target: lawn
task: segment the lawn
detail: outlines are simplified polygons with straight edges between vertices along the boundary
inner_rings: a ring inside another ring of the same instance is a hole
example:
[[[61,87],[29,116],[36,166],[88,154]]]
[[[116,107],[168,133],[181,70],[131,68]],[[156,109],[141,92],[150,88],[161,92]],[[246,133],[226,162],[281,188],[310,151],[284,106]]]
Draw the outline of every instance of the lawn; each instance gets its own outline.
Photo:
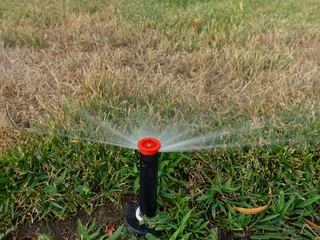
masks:
[[[214,1],[204,0],[131,0],[105,1],[65,0],[61,1],[41,0],[34,1],[2,0],[0,7],[0,239],[18,239],[27,235],[41,239],[274,239],[317,239],[320,235],[320,110],[319,106],[320,78],[320,3],[316,0],[275,1],[247,0]],[[143,220],[152,228],[161,230],[160,236],[135,236],[125,224],[124,213],[128,204],[139,199],[139,155],[135,143],[142,137],[158,137],[164,145],[159,158],[158,191],[158,212],[155,218]]]

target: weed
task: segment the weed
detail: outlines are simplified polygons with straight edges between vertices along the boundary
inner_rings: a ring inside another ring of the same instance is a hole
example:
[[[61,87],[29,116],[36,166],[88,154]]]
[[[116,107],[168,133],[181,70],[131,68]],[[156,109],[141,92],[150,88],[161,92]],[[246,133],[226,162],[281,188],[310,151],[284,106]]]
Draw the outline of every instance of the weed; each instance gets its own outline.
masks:
[[[85,226],[82,224],[80,220],[78,220],[78,237],[77,239],[81,240],[90,239],[94,239],[101,240],[106,239],[107,235],[106,234],[99,237],[101,230],[102,227],[95,229],[96,225],[96,220],[94,219],[89,226],[87,223]]]

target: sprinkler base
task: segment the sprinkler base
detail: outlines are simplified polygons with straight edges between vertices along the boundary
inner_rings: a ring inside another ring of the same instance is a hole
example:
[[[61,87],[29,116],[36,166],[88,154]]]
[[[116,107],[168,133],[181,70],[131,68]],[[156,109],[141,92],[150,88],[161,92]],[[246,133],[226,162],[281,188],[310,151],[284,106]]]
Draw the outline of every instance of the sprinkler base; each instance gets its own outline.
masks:
[[[137,210],[139,207],[137,204],[131,203],[126,210],[125,217],[126,222],[129,228],[134,232],[140,235],[145,235],[148,233],[150,233],[154,235],[159,235],[159,232],[152,229],[148,228],[148,226],[144,224],[140,224],[140,222],[137,217]]]

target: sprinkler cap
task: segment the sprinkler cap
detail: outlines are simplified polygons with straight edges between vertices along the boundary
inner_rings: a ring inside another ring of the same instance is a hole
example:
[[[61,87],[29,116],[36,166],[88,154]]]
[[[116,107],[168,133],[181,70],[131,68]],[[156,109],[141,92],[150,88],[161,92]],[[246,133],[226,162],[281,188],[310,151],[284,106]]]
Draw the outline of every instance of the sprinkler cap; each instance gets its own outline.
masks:
[[[138,143],[138,147],[140,151],[141,154],[151,156],[149,155],[153,155],[157,153],[161,147],[161,145],[160,141],[154,138],[142,138]]]

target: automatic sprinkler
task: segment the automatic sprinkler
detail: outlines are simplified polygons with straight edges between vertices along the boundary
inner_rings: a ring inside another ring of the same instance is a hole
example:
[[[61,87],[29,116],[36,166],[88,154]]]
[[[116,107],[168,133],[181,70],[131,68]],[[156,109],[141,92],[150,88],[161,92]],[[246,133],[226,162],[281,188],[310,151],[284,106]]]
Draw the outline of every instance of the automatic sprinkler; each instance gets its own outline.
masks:
[[[155,231],[149,228],[145,225],[140,225],[140,222],[144,216],[151,218],[155,216],[157,207],[157,187],[158,165],[158,154],[161,144],[157,139],[151,138],[142,138],[138,143],[138,148],[140,152],[140,194],[139,205],[135,204],[130,204],[127,209],[125,215],[126,221],[129,227],[135,232],[141,235],[144,235],[148,233],[155,233]]]

